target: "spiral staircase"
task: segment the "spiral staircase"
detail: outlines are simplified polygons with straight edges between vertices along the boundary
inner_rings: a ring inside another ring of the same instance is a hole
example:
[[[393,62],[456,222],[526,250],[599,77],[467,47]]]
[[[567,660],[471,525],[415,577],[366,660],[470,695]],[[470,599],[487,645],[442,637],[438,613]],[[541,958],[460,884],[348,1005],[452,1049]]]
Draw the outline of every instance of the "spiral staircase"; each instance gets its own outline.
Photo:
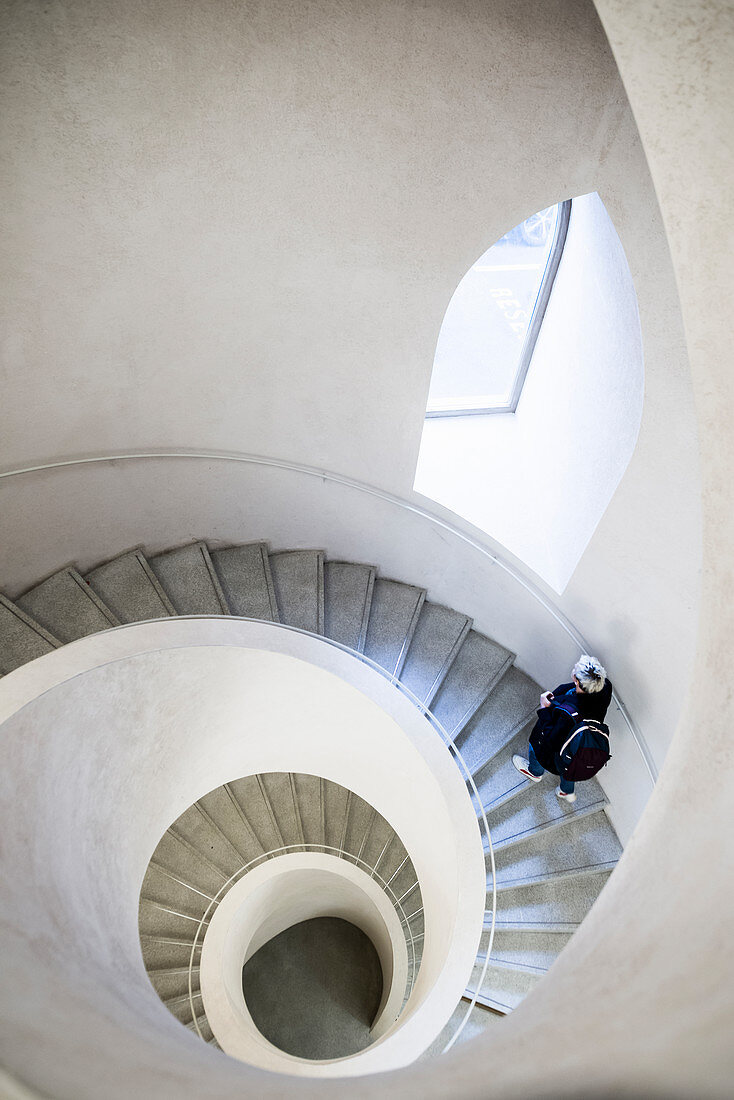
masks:
[[[118,625],[171,616],[239,616],[288,625],[321,636],[368,658],[407,688],[440,722],[466,761],[490,824],[495,858],[497,899],[491,957],[486,959],[492,921],[489,902],[479,955],[465,996],[476,1004],[462,1038],[513,1010],[544,975],[596,900],[622,850],[605,811],[607,800],[595,779],[581,785],[574,806],[558,803],[551,780],[534,785],[518,776],[511,763],[512,752],[523,751],[538,703],[539,685],[513,665],[514,655],[474,628],[468,615],[429,601],[423,588],[380,576],[375,566],[327,559],[322,551],[300,549],[271,552],[263,541],[210,550],[202,541],[148,557],[138,548],[98,565],[85,576],[66,566],[12,601],[0,595],[0,674],[4,674],[71,641]],[[183,1024],[216,1043],[196,997],[196,966],[190,967],[195,929],[224,882],[250,861],[264,859],[275,850],[300,846],[338,850],[343,858],[365,863],[394,888],[398,897],[418,899],[407,922],[416,943],[421,939],[420,888],[404,849],[387,822],[342,788],[314,777],[281,773],[238,778],[200,799],[170,829],[154,854],[140,896],[140,932],[146,966],[160,996]],[[431,1051],[439,1053],[469,1006],[461,1004]],[[412,965],[413,979],[420,963],[419,951]]]
[[[420,966],[424,928],[421,892],[416,871],[401,839],[381,814],[353,792],[320,776],[294,773],[268,773],[246,777],[221,786],[199,799],[170,826],[153,852],[141,890],[139,920],[142,954],[152,983],[171,1013],[208,1043],[218,1046],[202,1005],[199,964],[204,934],[217,905],[236,881],[268,859],[295,852],[321,852],[338,856],[367,871],[388,895],[398,914],[406,943],[408,970],[403,1006],[412,989]]]

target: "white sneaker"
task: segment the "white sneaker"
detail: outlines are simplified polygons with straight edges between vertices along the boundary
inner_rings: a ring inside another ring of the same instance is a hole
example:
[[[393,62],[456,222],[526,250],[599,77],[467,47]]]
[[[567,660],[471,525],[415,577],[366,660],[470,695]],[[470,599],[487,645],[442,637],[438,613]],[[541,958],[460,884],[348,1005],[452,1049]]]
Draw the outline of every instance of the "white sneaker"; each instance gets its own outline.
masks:
[[[562,801],[565,801],[571,803],[575,802],[577,797],[575,792],[567,793],[563,792],[559,786],[555,791],[556,796]]]
[[[529,768],[529,761],[518,754],[513,754],[512,762],[517,771],[525,777],[533,782],[540,782],[543,776],[537,776],[532,773]]]

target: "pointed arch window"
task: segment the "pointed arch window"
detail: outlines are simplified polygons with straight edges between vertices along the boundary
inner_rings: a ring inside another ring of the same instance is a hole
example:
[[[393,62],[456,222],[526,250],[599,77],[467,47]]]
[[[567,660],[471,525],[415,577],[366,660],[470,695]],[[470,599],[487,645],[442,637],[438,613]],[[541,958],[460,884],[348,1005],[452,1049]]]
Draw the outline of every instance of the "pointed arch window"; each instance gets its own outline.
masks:
[[[543,210],[526,219],[504,236],[482,255],[463,278],[452,297],[439,333],[426,414],[428,418],[505,412],[513,413],[517,407],[560,262],[570,220],[571,204],[570,199]]]

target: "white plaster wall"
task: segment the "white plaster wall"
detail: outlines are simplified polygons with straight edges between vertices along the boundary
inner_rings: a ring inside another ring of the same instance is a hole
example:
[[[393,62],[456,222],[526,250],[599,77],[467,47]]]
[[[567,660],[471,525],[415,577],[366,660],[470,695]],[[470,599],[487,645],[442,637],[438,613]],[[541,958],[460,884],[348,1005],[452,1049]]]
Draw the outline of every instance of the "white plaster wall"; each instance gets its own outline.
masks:
[[[385,485],[411,485],[438,327],[450,295],[472,259],[525,214],[564,194],[592,191],[626,104],[590,2],[512,2],[377,0],[367,5],[329,0],[245,0],[239,3],[178,2],[33,0],[4,8],[1,63],[5,162],[0,209],[7,252],[2,302],[4,404],[3,467],[76,452],[158,445],[200,445],[249,450],[323,465]],[[544,172],[528,171],[541,158]]]
[[[563,255],[517,410],[514,414],[436,418],[425,422],[416,473],[415,490],[453,510],[505,546],[559,593],[563,592],[629,462],[638,436],[643,400],[643,362],[639,318],[634,286],[621,243],[598,195],[575,197]]]

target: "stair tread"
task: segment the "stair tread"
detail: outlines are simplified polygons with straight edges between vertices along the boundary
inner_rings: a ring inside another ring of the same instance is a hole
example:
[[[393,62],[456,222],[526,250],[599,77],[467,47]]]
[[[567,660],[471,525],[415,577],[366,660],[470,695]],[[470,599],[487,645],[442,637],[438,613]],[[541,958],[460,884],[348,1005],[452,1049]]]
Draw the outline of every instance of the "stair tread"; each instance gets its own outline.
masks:
[[[458,1035],[454,1045],[456,1047],[482,1033],[489,1027],[497,1026],[502,1020],[502,1015],[477,1005],[472,1006],[470,1011],[470,1004],[468,1000],[462,999],[454,1010],[450,1019],[444,1028],[425,1053],[421,1056],[421,1060],[439,1056],[463,1022],[469,1011],[469,1016]]]
[[[119,620],[91,589],[77,571],[71,568],[64,568],[29,590],[17,600],[17,605],[63,643],[104,630],[119,624]]]
[[[519,727],[523,727],[537,705],[539,689],[534,680],[511,665],[462,731],[458,742],[460,750],[473,774],[477,775],[489,760],[512,738]]]
[[[217,615],[228,614],[228,607],[211,560],[207,546],[202,541],[170,550],[148,558],[150,566],[178,615]]]
[[[318,634],[323,634],[324,618],[324,581],[323,577],[324,553],[319,550],[285,550],[269,554],[270,568],[279,612],[280,622],[289,625]]]
[[[264,542],[254,542],[210,551],[210,557],[227,605],[233,615],[278,622],[279,618],[270,567],[267,546]]]
[[[479,989],[478,995],[510,1010],[514,1009],[544,976],[542,972],[534,973],[524,970],[493,966],[490,962]],[[466,995],[472,995],[477,988],[481,974],[481,965],[475,965],[466,990]]]
[[[453,738],[463,728],[484,701],[493,685],[512,659],[512,654],[506,649],[474,629],[470,629],[433,700],[431,708],[436,717]]]
[[[605,864],[614,864],[621,854],[621,846],[605,813],[601,810],[591,815],[579,818],[569,817],[555,828],[530,836],[507,848],[498,850],[495,857],[497,884],[527,878],[533,878]]]
[[[0,675],[4,675],[28,662],[46,654],[59,646],[61,642],[35,621],[13,602],[0,594]]]
[[[324,636],[360,652],[364,649],[376,571],[374,567],[365,564],[336,561],[325,561],[324,566]]]
[[[196,884],[180,876],[176,882],[176,876],[166,873],[157,862],[151,862],[146,871],[140,895],[150,901],[182,911],[203,915],[214,896],[214,891],[206,891]]]
[[[599,785],[592,780],[576,784],[577,801],[572,803],[561,802],[555,793],[557,777],[550,775],[537,784],[529,784],[514,798],[501,804],[497,810],[490,810],[487,814],[495,851],[501,850],[502,846],[517,843],[526,836],[537,835],[542,831],[557,826],[573,817],[579,818],[583,815],[603,809],[607,801]]]
[[[122,624],[172,616],[175,612],[141,550],[135,549],[102,564],[88,573],[85,578],[95,592]]]
[[[571,939],[571,934],[560,934],[551,932],[533,931],[520,932],[508,929],[497,927],[494,936],[492,950],[492,957],[494,964],[503,963],[531,967],[540,971],[548,970],[555,960]],[[486,951],[488,935],[485,931],[480,944],[480,951]]]
[[[536,719],[534,713],[505,744],[500,746],[493,757],[480,766],[474,776],[476,786],[486,812],[496,812],[504,802],[519,797],[521,793],[532,787],[542,787],[548,780],[535,785],[518,773],[512,763],[512,755],[518,753],[527,758],[528,738]]]
[[[229,786],[238,803],[243,810],[252,829],[259,841],[263,851],[270,851],[283,846],[284,840],[278,830],[278,820],[271,815],[271,808],[263,796],[263,789],[267,794],[267,789],[257,781],[263,777],[252,775],[231,782]]]
[[[366,655],[391,674],[400,675],[425,597],[425,590],[399,581],[377,577],[374,584],[373,595],[364,651]]]
[[[561,930],[568,926],[577,926],[584,918],[608,879],[611,869],[573,875],[562,875],[536,883],[530,882],[506,887],[497,893],[497,926],[516,925],[535,926],[537,931],[542,927],[557,927]]]
[[[401,674],[401,681],[420,699],[429,706],[438,691],[471,626],[471,620],[466,616],[451,609],[426,600],[423,604]]]
[[[139,907],[138,920],[138,926],[141,935],[152,936],[162,936],[194,940],[203,912],[196,913],[182,909],[178,911],[171,907],[160,906],[145,898],[141,898]]]

